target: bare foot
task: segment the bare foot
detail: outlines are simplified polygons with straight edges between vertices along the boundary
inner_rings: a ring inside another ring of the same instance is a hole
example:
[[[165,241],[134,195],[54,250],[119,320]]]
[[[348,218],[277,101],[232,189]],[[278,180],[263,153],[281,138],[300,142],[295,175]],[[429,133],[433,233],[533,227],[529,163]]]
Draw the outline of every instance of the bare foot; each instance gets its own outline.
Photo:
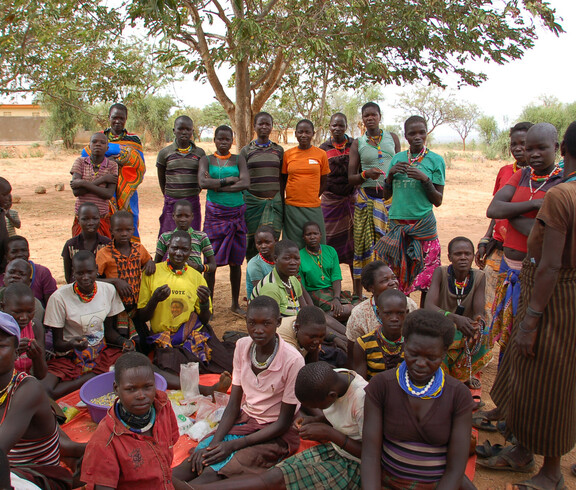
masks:
[[[481,389],[481,383],[479,379],[475,377],[472,377],[472,378],[464,383],[465,385],[471,389],[473,389],[477,390]]]
[[[246,317],[246,311],[243,309],[238,305],[234,305],[230,307],[230,309],[234,314],[244,318]]]
[[[231,375],[229,372],[225,371],[226,372],[221,373],[219,381],[211,387],[215,390],[213,391],[218,391],[224,393],[226,393],[229,388],[230,388],[232,381]]]

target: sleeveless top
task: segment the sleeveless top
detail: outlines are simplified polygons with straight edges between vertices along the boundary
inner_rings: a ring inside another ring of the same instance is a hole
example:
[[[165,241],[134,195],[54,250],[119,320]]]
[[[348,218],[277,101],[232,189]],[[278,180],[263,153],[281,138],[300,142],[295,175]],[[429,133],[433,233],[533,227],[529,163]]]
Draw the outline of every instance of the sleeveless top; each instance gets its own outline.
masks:
[[[243,191],[233,192],[218,192],[214,190],[208,189],[206,199],[212,203],[221,205],[227,207],[235,207],[242,206],[244,203]],[[217,159],[211,155],[207,156],[209,165],[208,170],[210,178],[215,179],[223,179],[229,177],[239,177],[240,173],[238,163],[239,155],[234,155],[230,158],[235,158],[235,165],[221,167],[212,163]]]
[[[382,140],[380,146],[381,148],[382,158],[378,159],[378,149],[369,143],[366,133],[358,138],[358,149],[360,160],[360,172],[372,168],[377,168],[385,172],[376,180],[368,179],[361,184],[361,188],[370,187],[374,188],[379,185],[383,187],[386,175],[390,167],[391,160],[395,154],[395,146],[394,141],[390,132],[383,131]]]
[[[458,305],[457,295],[454,292],[454,287],[449,285],[448,266],[442,266],[439,268],[441,271],[441,277],[439,299],[438,307],[449,312],[454,313]],[[461,301],[461,305],[465,307],[463,315],[471,319],[474,312],[473,311],[473,299],[476,290],[479,286],[481,278],[484,272],[475,269],[471,269],[470,281],[473,283],[468,285],[464,292],[465,295]]]
[[[16,359],[14,366],[18,372],[24,372],[31,375],[32,361],[25,352]],[[32,323],[32,320],[25,328],[21,330],[21,338],[27,338],[31,340],[35,339]]]

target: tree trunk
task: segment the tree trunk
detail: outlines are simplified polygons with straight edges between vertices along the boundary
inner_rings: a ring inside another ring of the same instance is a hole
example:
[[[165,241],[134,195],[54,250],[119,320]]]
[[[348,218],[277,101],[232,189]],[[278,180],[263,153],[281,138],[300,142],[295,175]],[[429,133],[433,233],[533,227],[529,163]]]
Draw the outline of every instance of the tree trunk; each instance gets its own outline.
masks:
[[[235,124],[235,132],[237,149],[239,150],[249,143],[252,137],[252,122],[251,99],[249,69],[248,59],[245,59],[238,62],[236,66],[236,70],[235,87],[236,91],[235,112],[235,116],[233,120]]]

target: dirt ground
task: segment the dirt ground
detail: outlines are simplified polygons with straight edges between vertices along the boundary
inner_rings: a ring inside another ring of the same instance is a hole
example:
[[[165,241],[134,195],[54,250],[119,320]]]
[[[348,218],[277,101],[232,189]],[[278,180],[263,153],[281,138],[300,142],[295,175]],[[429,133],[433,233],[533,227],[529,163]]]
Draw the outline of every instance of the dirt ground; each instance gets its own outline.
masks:
[[[22,218],[21,234],[28,238],[31,246],[31,259],[50,268],[59,285],[64,283],[64,278],[61,254],[64,243],[70,236],[73,218],[74,198],[69,187],[70,169],[76,154],[38,147],[0,147],[0,175],[8,179],[13,186],[13,196],[19,196],[21,201],[13,205]],[[443,256],[443,262],[447,261],[447,242],[456,235],[468,236],[475,244],[482,237],[488,224],[484,212],[490,200],[496,173],[504,162],[488,161],[481,156],[470,152],[459,154],[451,151],[452,160],[447,163],[447,178],[443,205],[436,210]],[[154,166],[156,153],[147,153],[148,171],[140,188],[140,232],[143,244],[152,254],[155,248],[163,199],[158,185]],[[230,289],[226,267],[218,271],[215,292],[215,316],[213,324],[219,336],[226,330],[244,328],[243,321],[229,311],[230,301]],[[504,489],[507,483],[517,482],[526,479],[528,475],[503,472],[489,472],[478,468],[474,482],[478,489]],[[489,409],[493,406],[488,394],[496,372],[496,365],[493,361],[485,370],[482,377],[483,389],[482,397]],[[576,463],[576,449],[562,459],[567,488],[576,488],[576,478],[570,475],[570,466]],[[480,432],[480,443],[489,438],[492,443],[503,443],[501,436]],[[344,288],[352,288],[348,269],[343,267]],[[56,192],[55,185],[59,183],[65,183],[64,192]],[[46,187],[46,194],[36,194],[35,189],[40,186]],[[207,151],[211,145],[200,143]],[[242,296],[246,292],[242,285]],[[541,464],[541,458],[537,458],[537,463]],[[414,300],[420,301],[414,293]]]

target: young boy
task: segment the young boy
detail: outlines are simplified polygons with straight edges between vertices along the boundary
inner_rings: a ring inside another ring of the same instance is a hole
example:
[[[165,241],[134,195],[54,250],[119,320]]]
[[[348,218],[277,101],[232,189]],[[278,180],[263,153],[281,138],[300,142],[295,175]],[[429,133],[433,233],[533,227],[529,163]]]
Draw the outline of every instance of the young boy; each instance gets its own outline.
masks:
[[[119,398],[109,410],[107,415],[99,424],[87,446],[82,466],[81,480],[86,483],[88,490],[108,488],[141,488],[160,489],[189,488],[176,480],[172,481],[171,468],[173,457],[173,447],[179,438],[178,425],[168,397],[164,392],[156,390],[154,373],[150,360],[141,353],[131,352],[120,356],[115,365],[114,391]]]
[[[164,199],[164,205],[162,213],[159,219],[160,225],[159,237],[164,233],[173,230],[176,222],[173,216],[175,209],[174,204],[179,200],[185,200],[190,203],[193,219],[191,226],[195,230],[199,230],[201,225],[201,209],[199,195],[201,190],[198,184],[198,166],[200,158],[205,155],[204,150],[198,147],[191,141],[193,134],[193,121],[186,115],[178,117],[175,121],[173,131],[176,141],[159,152],[156,165],[158,173],[158,180]]]
[[[35,378],[22,372],[18,373],[14,368],[14,364],[20,339],[20,328],[15,320],[8,314],[0,312],[0,386],[4,387],[0,400],[0,411],[3,415],[0,420],[0,451],[7,454],[13,473],[44,488],[56,488],[63,489],[72,488],[72,477],[68,470],[60,466],[60,450],[58,426],[45,392]]]
[[[55,399],[78,389],[91,377],[108,371],[123,351],[133,350],[135,346],[133,341],[120,335],[116,329],[116,316],[125,309],[115,287],[105,282],[96,282],[97,267],[94,255],[88,251],[80,251],[72,259],[73,272],[76,278],[74,283],[62,287],[51,297],[46,309],[45,325],[52,328],[55,352],[60,355],[48,362],[48,373],[42,383],[50,396]]]
[[[376,374],[383,371],[396,368],[402,361],[404,356],[403,347],[402,326],[407,313],[408,313],[406,296],[397,289],[387,289],[377,297],[377,312],[380,325],[377,329],[358,338],[354,346],[354,370],[368,381]]]
[[[68,240],[65,244],[62,253],[66,283],[75,282],[72,273],[72,258],[79,250],[89,250],[95,255],[102,248],[110,242],[109,238],[99,234],[97,231],[99,227],[100,219],[99,208],[92,202],[85,202],[78,207],[78,220],[81,230],[80,234]]]
[[[35,298],[30,288],[26,285],[22,283],[15,283],[6,287],[2,298],[0,301],[0,309],[4,312],[12,316],[18,323],[20,330],[20,342],[18,348],[18,357],[15,362],[15,369],[19,372],[25,372],[28,374],[32,374],[38,379],[43,379],[47,373],[47,367],[45,353],[45,337],[43,325],[38,325],[34,322],[35,308]]]
[[[85,202],[93,202],[99,208],[100,221],[98,232],[110,239],[110,208],[109,201],[114,195],[118,179],[118,165],[114,160],[108,159],[105,155],[108,148],[108,140],[105,133],[94,133],[90,140],[90,156],[77,158],[71,169],[72,178],[70,186],[76,199],[75,210],[75,217],[72,229],[72,236],[80,235],[81,229],[78,219],[78,213],[80,205]]]
[[[132,214],[127,211],[117,211],[111,218],[111,233],[114,240],[98,251],[96,255],[96,261],[98,268],[98,273],[102,281],[114,285],[121,298],[126,310],[118,315],[117,329],[125,338],[132,338],[136,335],[136,331],[133,320],[136,310],[140,289],[142,271],[148,276],[154,273],[156,269],[154,261],[141,243],[131,241],[134,231],[134,220]]]
[[[180,199],[174,203],[173,208],[174,212],[173,219],[176,224],[176,229],[162,234],[159,238],[157,244],[155,258],[156,263],[163,261],[166,255],[171,238],[174,232],[178,230],[186,231],[190,235],[191,241],[191,251],[188,260],[188,264],[200,273],[209,272],[215,272],[217,267],[213,249],[208,237],[205,233],[194,228],[194,205],[185,199]],[[202,260],[202,253],[204,256],[205,264]]]
[[[321,348],[322,343],[326,335],[326,318],[323,311],[319,308],[315,306],[303,306],[296,317],[287,317],[283,318],[280,326],[277,331],[284,341],[295,348],[302,354],[305,359],[306,364],[317,362]]]
[[[17,258],[23,259],[27,261],[31,264],[32,268],[31,282],[30,286],[34,293],[35,297],[39,299],[45,307],[50,297],[57,289],[57,284],[49,269],[46,267],[29,260],[30,252],[28,241],[22,236],[16,235],[9,238],[6,243],[6,259],[8,263]],[[4,275],[0,276],[0,286],[4,286]]]

